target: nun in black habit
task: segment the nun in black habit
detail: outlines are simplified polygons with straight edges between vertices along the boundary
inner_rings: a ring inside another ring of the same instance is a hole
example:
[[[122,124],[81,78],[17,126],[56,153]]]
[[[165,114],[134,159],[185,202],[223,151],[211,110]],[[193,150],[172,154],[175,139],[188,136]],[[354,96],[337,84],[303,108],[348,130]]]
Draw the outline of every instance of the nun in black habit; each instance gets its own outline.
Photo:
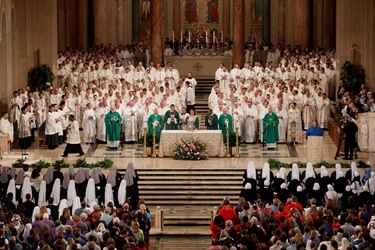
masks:
[[[0,177],[0,190],[1,198],[5,198],[6,193],[8,188],[9,182],[12,178],[9,173],[9,168],[7,167],[3,167]]]
[[[282,183],[280,187],[280,189],[277,194],[276,196],[279,200],[285,204],[286,200],[291,197],[290,191],[288,190],[287,185],[286,183]]]
[[[266,180],[268,180],[270,184],[271,183],[272,183],[274,179],[274,175],[272,171],[270,171],[269,163],[267,162],[265,163],[264,163],[262,171],[260,178],[260,180],[258,182],[258,186],[261,190],[264,186],[265,179]]]
[[[309,195],[309,199],[315,198],[316,200],[316,204],[317,206],[321,206],[323,205],[323,201],[325,193],[326,192],[322,192],[320,186],[318,182],[315,182],[313,186],[313,193],[312,191]]]
[[[297,187],[301,184],[302,176],[300,172],[297,164],[295,163],[292,164],[292,169],[288,174],[288,178],[287,176],[288,182],[288,188],[291,193],[294,194],[297,192]]]
[[[119,206],[118,195],[118,189],[120,185],[122,179],[120,173],[117,172],[117,168],[116,166],[112,166],[109,173],[107,177],[107,183],[110,183],[112,187],[114,200],[116,206]],[[135,209],[133,206],[132,209]]]
[[[337,193],[342,194],[345,192],[345,189],[348,184],[349,184],[348,180],[344,177],[344,174],[341,170],[336,176],[337,179],[335,180],[333,184],[334,184],[334,189]]]
[[[313,193],[313,188],[314,184],[317,180],[316,178],[317,176],[313,168],[313,167],[312,163],[308,162],[306,166],[306,170],[304,172],[303,170],[302,177],[303,178],[305,185],[305,189],[308,194],[310,194],[312,191]]]
[[[248,183],[249,183],[253,186],[251,187],[256,187],[257,185],[257,176],[255,167],[253,162],[249,162],[247,168],[244,173],[243,176],[243,186],[244,186]]]
[[[253,186],[249,183],[246,183],[244,188],[241,190],[240,197],[242,197],[246,200],[245,201],[252,203],[250,204],[254,204],[256,199],[257,199],[256,194],[256,189],[252,187]]]
[[[265,180],[264,183],[264,187],[258,191],[260,191],[260,197],[263,202],[268,204],[271,205],[273,204],[274,192],[272,188],[270,186],[270,182],[269,180]]]
[[[278,193],[280,191],[282,183],[286,183],[286,174],[285,168],[280,168],[279,173],[277,173],[272,185],[274,192]]]
[[[81,198],[84,197],[85,197],[87,184],[88,183],[89,175],[88,177],[84,169],[84,168],[80,167],[80,169],[79,167],[75,176],[76,190],[77,196]]]
[[[296,190],[297,192],[295,194],[296,197],[298,202],[302,205],[303,208],[307,207],[307,198],[306,194],[303,190],[302,186],[298,186]]]
[[[139,201],[139,194],[138,183],[139,177],[136,170],[135,171],[133,162],[129,162],[125,173],[124,178],[126,181],[126,195],[129,200],[130,198],[131,206],[135,209],[136,209],[138,205]]]

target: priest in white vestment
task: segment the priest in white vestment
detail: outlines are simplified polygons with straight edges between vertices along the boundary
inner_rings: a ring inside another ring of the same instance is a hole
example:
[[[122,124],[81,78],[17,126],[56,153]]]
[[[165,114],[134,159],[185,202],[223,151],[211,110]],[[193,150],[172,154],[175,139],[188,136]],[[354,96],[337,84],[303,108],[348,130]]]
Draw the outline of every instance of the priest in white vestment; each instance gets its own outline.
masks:
[[[238,129],[238,136],[243,138],[243,133],[244,117],[244,113],[240,106],[239,105],[238,101],[235,101],[233,104],[232,110],[233,124],[233,130],[235,133],[236,129],[237,127]]]
[[[129,101],[129,106],[125,108],[123,116],[123,120],[125,135],[125,142],[137,142],[138,139],[137,134],[138,134],[137,127],[138,108],[134,106],[134,101]]]
[[[302,127],[301,114],[300,110],[296,107],[296,103],[291,103],[291,107],[288,112],[288,122],[287,141],[289,143],[295,143],[293,142],[299,143],[303,143],[303,134]]]
[[[187,130],[187,120],[189,116],[189,115],[190,114],[186,113],[186,109],[184,108],[182,108],[182,112],[180,114],[180,130]]]
[[[96,119],[97,123],[97,127],[96,140],[97,138],[100,142],[105,143],[106,141],[106,133],[105,118],[108,112],[109,112],[109,108],[106,106],[104,102],[100,102],[99,104],[99,108],[96,109],[95,112]]]
[[[3,112],[2,116],[0,120],[0,135],[4,135],[9,137],[7,138],[11,141],[9,142],[13,142],[14,136],[14,131],[13,124],[10,123],[9,118],[9,113],[7,112]]]
[[[277,108],[275,111],[275,113],[278,117],[279,121],[278,131],[279,135],[279,143],[285,143],[286,141],[287,129],[288,115],[287,111],[283,108],[283,104],[282,103],[278,103]]]
[[[84,155],[84,153],[81,146],[81,141],[79,131],[79,125],[77,121],[75,120],[74,115],[69,115],[69,124],[67,128],[68,133],[67,136],[67,144],[62,156],[64,157],[68,156],[68,154],[78,153],[80,157]]]
[[[321,128],[324,129],[328,128],[328,117],[330,117],[330,100],[327,98],[326,93],[323,93],[321,97],[317,99],[317,107],[318,113],[317,111],[317,116],[318,124],[319,122]]]
[[[84,112],[83,115],[82,123],[83,131],[84,142],[87,144],[94,144],[95,140],[96,130],[96,118],[94,110],[92,108],[92,104],[89,102],[86,104],[87,108]]]
[[[247,104],[247,108],[246,106],[243,111],[245,119],[244,131],[243,135],[244,137],[244,141],[247,143],[252,143],[256,142],[257,125],[258,119],[258,112],[257,108],[253,105],[251,100],[248,100]]]
[[[314,98],[310,96],[310,92],[306,92],[306,93],[302,100],[302,104],[303,110],[302,109],[303,115],[304,129],[306,130],[312,125],[312,121],[315,120],[315,115],[316,105],[315,100]]]

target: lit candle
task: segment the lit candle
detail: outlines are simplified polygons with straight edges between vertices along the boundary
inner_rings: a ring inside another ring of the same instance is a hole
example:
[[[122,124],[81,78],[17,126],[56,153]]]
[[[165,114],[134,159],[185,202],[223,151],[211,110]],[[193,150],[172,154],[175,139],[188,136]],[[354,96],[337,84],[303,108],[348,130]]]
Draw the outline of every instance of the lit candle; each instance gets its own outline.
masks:
[[[173,29],[172,37],[172,41],[174,44],[174,31]]]

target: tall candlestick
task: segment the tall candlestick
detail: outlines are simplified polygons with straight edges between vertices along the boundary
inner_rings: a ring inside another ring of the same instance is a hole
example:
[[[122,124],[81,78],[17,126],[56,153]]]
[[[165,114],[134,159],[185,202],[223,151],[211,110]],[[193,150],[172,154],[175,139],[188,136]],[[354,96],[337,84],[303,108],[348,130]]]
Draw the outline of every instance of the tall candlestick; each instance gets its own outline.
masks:
[[[191,43],[191,31],[189,29],[189,43]]]
[[[224,42],[223,31],[222,29],[221,34],[221,42],[223,43]]]
[[[206,35],[206,43],[208,43],[208,34],[207,29],[205,33]]]
[[[173,29],[172,37],[172,41],[174,44],[174,31]]]
[[[213,41],[211,42],[215,43],[215,31],[213,31]]]
[[[180,41],[182,44],[183,38],[183,33],[181,29],[181,37]]]

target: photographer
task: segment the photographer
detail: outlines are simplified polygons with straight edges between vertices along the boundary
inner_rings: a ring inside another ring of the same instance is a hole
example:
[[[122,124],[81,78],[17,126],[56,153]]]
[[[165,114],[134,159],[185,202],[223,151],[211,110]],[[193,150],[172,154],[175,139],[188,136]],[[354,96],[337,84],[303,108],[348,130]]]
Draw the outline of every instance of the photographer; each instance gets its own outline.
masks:
[[[348,106],[349,107],[349,111],[347,113],[346,118],[346,123],[343,128],[343,132],[346,136],[345,137],[345,154],[344,159],[347,160],[353,160],[354,149],[356,145],[356,134],[358,130],[358,128],[356,124],[356,121],[358,117],[358,109],[354,104],[353,102],[350,102]]]

